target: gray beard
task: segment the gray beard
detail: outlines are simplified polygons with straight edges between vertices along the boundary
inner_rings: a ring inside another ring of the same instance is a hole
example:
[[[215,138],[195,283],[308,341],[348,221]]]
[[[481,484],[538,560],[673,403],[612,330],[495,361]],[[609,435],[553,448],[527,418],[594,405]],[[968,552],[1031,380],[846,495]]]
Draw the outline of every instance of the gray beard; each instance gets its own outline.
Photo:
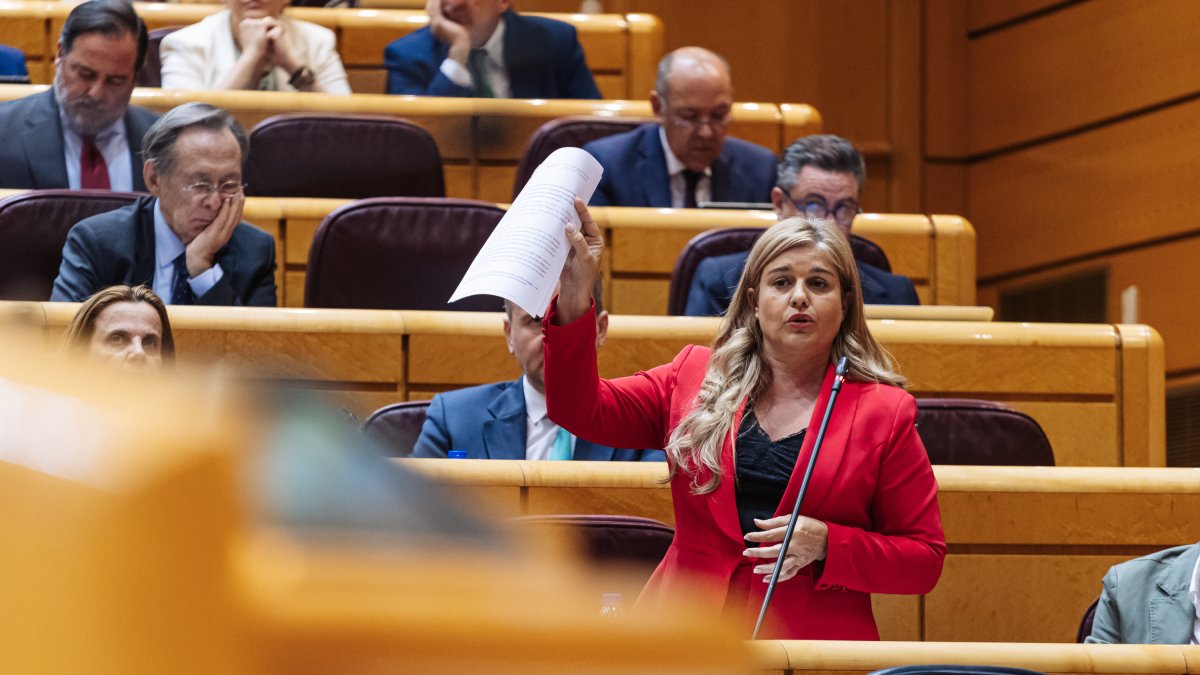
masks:
[[[82,113],[75,106],[70,103],[68,95],[61,81],[61,72],[56,71],[53,84],[53,89],[56,101],[59,107],[63,112],[63,117],[66,121],[67,126],[76,133],[82,136],[93,136],[110,126],[123,116],[123,112],[108,119],[99,119],[93,114]]]

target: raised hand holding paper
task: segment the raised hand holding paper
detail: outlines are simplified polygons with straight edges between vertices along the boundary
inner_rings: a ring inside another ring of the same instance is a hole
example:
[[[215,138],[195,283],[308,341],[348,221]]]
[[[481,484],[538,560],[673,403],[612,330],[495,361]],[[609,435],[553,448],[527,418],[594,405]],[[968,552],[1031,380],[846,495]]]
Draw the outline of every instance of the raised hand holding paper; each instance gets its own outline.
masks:
[[[572,203],[577,196],[585,203],[590,200],[603,171],[601,165],[588,153],[578,148],[561,148],[550,155],[537,169],[483,246],[448,302],[479,294],[495,295],[511,301],[532,316],[542,316],[547,308],[570,248],[565,235],[565,228],[569,225],[579,228],[581,223]]]

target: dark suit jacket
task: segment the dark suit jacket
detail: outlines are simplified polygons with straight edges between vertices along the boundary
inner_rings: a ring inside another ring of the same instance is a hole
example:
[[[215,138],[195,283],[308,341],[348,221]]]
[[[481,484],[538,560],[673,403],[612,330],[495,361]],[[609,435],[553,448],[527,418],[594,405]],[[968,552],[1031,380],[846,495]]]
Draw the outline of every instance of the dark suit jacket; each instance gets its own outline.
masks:
[[[0,153],[0,188],[43,189],[69,189],[64,156],[63,132],[53,88],[43,92],[0,104]],[[146,191],[142,173],[143,161],[141,152],[142,138],[158,116],[140,107],[128,106],[125,116],[126,135],[130,151],[134,191]]]
[[[436,395],[430,404],[422,431],[414,447],[412,457],[447,457],[449,449],[466,450],[471,459],[526,459],[526,411],[522,379],[513,381],[475,386]],[[573,459],[596,461],[661,461],[666,459],[662,451],[614,449],[577,438]]]
[[[604,173],[589,203],[595,206],[612,206],[669,208],[671,204],[670,184],[665,156],[659,135],[659,125],[653,123],[640,126],[632,131],[606,137],[586,144],[583,149],[593,155],[603,167]],[[776,158],[768,148],[727,136],[720,155],[711,167],[712,200],[719,202],[769,202],[771,191],[775,184]]]
[[[143,197],[132,205],[85,219],[73,226],[68,235],[58,276],[55,280],[51,301],[83,301],[97,291],[114,284],[152,284],[155,270],[154,210],[157,198]],[[196,299],[196,304],[215,305],[276,306],[274,241],[270,234],[244,222],[237,225],[229,242],[218,253],[214,261],[222,266],[223,278],[204,295]]]
[[[1084,641],[1090,643],[1151,644],[1188,644],[1193,635],[1195,608],[1189,596],[1189,587],[1200,550],[1200,543],[1164,550],[1114,566],[1104,575],[1102,594],[1096,610],[1092,632]]]
[[[700,262],[693,277],[684,314],[688,316],[719,316],[727,309],[749,255],[747,251],[706,258]],[[909,278],[889,273],[856,260],[864,304],[919,305],[919,300],[912,282]]]
[[[510,10],[504,16],[505,28],[503,50],[513,98],[582,99],[601,99],[587,64],[574,27],[562,22],[541,17],[524,16]],[[449,46],[437,40],[427,27],[391,42],[385,50],[385,64],[388,69],[387,93],[396,94],[469,97],[473,95],[470,88],[459,87],[440,72],[439,67],[448,55]]]

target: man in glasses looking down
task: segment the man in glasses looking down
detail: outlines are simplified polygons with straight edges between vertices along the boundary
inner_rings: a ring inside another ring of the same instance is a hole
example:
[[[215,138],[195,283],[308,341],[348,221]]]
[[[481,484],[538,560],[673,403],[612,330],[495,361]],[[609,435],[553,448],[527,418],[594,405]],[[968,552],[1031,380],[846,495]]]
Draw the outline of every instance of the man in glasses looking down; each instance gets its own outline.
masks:
[[[858,200],[865,180],[865,163],[862,156],[849,141],[834,135],[812,135],[798,139],[789,146],[778,166],[778,182],[769,195],[779,220],[800,215],[835,221],[849,237],[853,218],[861,211]],[[748,256],[747,251],[706,258],[697,266],[688,295],[685,316],[711,316],[724,314]],[[856,260],[864,304],[920,305],[912,280],[890,273]]]
[[[602,206],[694,208],[702,202],[766,202],[775,178],[775,156],[768,148],[725,136],[733,106],[733,90],[728,63],[716,53],[697,47],[684,47],[667,54],[658,65],[655,89],[650,95],[651,106],[660,123],[643,125],[632,131],[596,140],[583,146],[605,169],[590,204]]]
[[[116,284],[148,285],[168,304],[276,306],[274,239],[269,234],[241,221],[244,201],[242,167],[249,146],[245,133],[229,113],[207,104],[194,102],[181,105],[166,113],[149,129],[143,141],[143,175],[151,197],[143,197],[131,205],[78,222],[69,232],[51,301],[82,301],[100,289]]]

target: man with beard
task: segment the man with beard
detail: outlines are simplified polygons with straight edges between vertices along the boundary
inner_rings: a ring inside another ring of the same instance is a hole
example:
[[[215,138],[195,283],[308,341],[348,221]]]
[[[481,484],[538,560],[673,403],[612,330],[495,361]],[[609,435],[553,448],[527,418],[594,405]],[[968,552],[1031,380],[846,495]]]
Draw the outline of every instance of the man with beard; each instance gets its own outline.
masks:
[[[0,167],[0,188],[32,188],[109,189],[117,191],[147,190],[142,175],[141,139],[157,117],[147,110],[128,106],[137,73],[145,57],[147,38],[144,24],[126,0],[92,0],[76,6],[67,17],[58,42],[53,89],[0,105]]]
[[[582,148],[594,156],[605,169],[590,204],[602,206],[694,208],[701,202],[769,202],[775,176],[775,155],[765,147],[725,136],[733,105],[733,91],[729,66],[721,56],[700,47],[683,47],[668,54],[659,62],[655,90],[649,95],[652,108],[660,122],[590,142]]]

